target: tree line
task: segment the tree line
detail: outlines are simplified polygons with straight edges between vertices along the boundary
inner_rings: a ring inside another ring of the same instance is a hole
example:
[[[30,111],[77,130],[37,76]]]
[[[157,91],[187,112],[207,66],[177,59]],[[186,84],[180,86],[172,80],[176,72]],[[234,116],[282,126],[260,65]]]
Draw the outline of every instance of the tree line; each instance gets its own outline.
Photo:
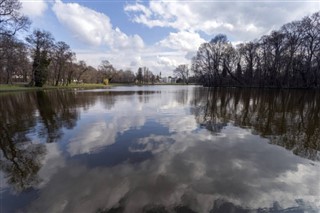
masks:
[[[198,82],[205,86],[226,86],[249,87],[293,88],[320,88],[320,11],[298,21],[294,21],[284,25],[278,30],[273,31],[268,35],[263,36],[258,40],[242,43],[234,47],[224,34],[216,35],[211,41],[201,44],[194,58],[193,56],[191,70],[193,71]]]
[[[31,23],[28,17],[24,16],[20,11],[22,6],[20,0],[6,0],[0,2],[0,83],[5,84],[11,84],[17,82],[28,82],[28,86],[36,86],[41,87],[46,84],[55,86],[64,85],[68,85],[71,83],[98,83],[107,82],[122,83],[132,83],[139,82],[144,83],[155,82],[156,78],[151,71],[135,74],[132,70],[117,70],[108,60],[103,60],[97,68],[86,64],[83,60],[78,61],[75,54],[67,43],[60,41],[56,41],[50,32],[40,29],[36,29],[29,35],[24,40],[18,39],[19,32],[28,32]],[[146,68],[138,68],[141,69],[148,69]]]

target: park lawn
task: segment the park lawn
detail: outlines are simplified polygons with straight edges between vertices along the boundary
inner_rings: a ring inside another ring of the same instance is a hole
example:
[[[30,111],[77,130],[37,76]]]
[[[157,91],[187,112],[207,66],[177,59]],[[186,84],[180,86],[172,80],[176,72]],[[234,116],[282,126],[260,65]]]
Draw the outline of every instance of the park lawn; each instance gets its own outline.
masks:
[[[83,89],[92,89],[105,88],[109,86],[115,86],[111,84],[107,86],[103,84],[71,84],[67,86],[54,86],[46,85],[42,87],[29,87],[24,84],[15,84],[11,85],[5,84],[0,84],[0,92],[20,91],[42,90],[59,89],[78,89],[76,88]]]

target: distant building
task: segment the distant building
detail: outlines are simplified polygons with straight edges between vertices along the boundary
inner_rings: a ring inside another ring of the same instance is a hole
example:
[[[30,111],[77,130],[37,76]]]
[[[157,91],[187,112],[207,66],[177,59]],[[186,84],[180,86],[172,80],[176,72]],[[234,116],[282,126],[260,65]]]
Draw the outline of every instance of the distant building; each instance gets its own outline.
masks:
[[[170,77],[164,77],[160,78],[160,82],[163,83],[176,83],[177,79],[178,78],[174,77],[168,76]]]
[[[176,83],[177,79],[178,78],[174,77],[169,76],[170,82],[168,83]]]
[[[170,82],[168,77],[163,77],[160,79],[161,83],[169,83]]]

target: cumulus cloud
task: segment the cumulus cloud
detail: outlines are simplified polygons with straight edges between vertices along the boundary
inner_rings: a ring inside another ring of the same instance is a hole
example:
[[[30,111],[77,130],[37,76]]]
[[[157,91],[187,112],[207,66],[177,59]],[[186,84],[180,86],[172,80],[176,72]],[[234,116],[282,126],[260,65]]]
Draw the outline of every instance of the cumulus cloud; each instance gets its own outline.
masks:
[[[43,15],[45,11],[46,11],[48,7],[47,3],[43,0],[34,0],[32,1],[21,1],[22,5],[22,13],[28,16],[28,17],[35,18]]]
[[[175,1],[155,0],[146,5],[138,2],[133,4],[126,5],[125,10],[133,22],[140,23],[150,27],[169,27],[180,30],[201,31],[209,35],[220,33],[226,33],[234,39],[241,40],[250,40],[258,37],[272,30],[277,28],[286,23],[303,17],[319,10],[319,3],[315,2],[304,2],[300,1],[290,2],[256,2],[258,1],[250,2],[236,1],[232,2],[210,1],[201,2],[197,1]]]
[[[61,23],[65,26],[79,39],[91,45],[106,45],[112,49],[143,48],[144,43],[141,37],[137,35],[129,36],[124,33],[118,28],[113,28],[113,27],[108,16],[104,14],[83,6],[77,3],[64,3],[59,0],[57,0],[54,4],[52,8],[58,19]]]
[[[168,67],[173,67],[177,66],[177,64],[176,60],[172,59],[168,57],[160,56],[158,56],[158,58],[157,63],[161,65],[164,65]]]
[[[186,31],[176,33],[172,33],[166,38],[154,45],[149,46],[145,46],[141,37],[137,35],[128,35],[124,33],[117,27],[112,25],[109,17],[104,14],[83,6],[77,3],[64,3],[61,1],[56,1],[53,6],[53,10],[59,21],[73,33],[76,38],[90,45],[97,46],[105,45],[110,47],[108,50],[95,52],[76,50],[78,58],[86,61],[91,65],[98,66],[102,59],[108,59],[116,67],[120,69],[129,69],[136,71],[141,66],[147,66],[154,74],[162,72],[164,76],[172,75],[172,70],[179,64],[188,62],[185,56],[188,50],[196,50],[198,44],[204,41],[198,34]],[[148,14],[148,11],[137,5],[138,8]],[[170,49],[170,51],[165,51],[165,49]]]
[[[186,56],[188,52],[195,52],[199,45],[204,41],[199,34],[189,31],[183,31],[175,33],[170,33],[168,37],[152,45],[146,46],[142,38],[138,35],[128,35],[124,33],[116,26],[112,26],[110,18],[107,15],[83,6],[77,3],[66,3],[58,0],[54,3],[52,8],[60,23],[66,27],[78,40],[82,41],[91,46],[100,47],[99,50],[75,50],[77,54],[78,59],[87,61],[87,63],[97,67],[103,59],[108,59],[117,69],[129,69],[136,71],[141,66],[146,66],[155,74],[162,72],[163,76],[167,76],[172,75],[172,71],[177,65],[189,62]],[[135,7],[143,12],[148,16],[149,13],[147,9],[138,5]],[[104,52],[100,49],[104,46],[109,47]]]
[[[165,28],[178,32],[170,32],[169,35],[153,45],[154,52],[169,51],[176,54],[175,57],[167,55],[160,55],[148,58],[141,55],[142,63],[150,64],[154,70],[160,71],[164,69],[166,75],[172,75],[172,71],[178,64],[190,63],[190,59],[195,55],[198,48],[206,40],[199,35],[213,36],[219,33],[227,34],[228,38],[235,44],[241,42],[255,39],[270,32],[271,30],[278,29],[281,25],[291,21],[299,19],[306,15],[319,10],[319,5],[314,2],[249,2],[237,1],[233,2],[209,1],[202,2],[196,1],[178,1],[152,0],[148,2],[141,2],[129,3],[123,8],[131,20],[130,21],[144,25],[150,28],[159,27]],[[151,63],[154,61],[158,63]]]
[[[173,49],[187,51],[192,51],[197,50],[197,49],[201,44],[205,42],[206,41],[202,38],[200,36],[198,33],[185,31],[181,31],[177,33],[170,33],[168,37],[164,39],[159,42],[160,45],[166,47]]]

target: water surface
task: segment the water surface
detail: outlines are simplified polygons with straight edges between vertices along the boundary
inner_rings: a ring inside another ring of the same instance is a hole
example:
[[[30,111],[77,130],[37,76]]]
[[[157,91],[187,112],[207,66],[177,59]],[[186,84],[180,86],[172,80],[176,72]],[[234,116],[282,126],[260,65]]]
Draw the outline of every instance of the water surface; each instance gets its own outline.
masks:
[[[300,90],[211,89],[193,86],[147,86],[145,87],[119,87],[102,90],[74,90],[24,92],[0,94],[0,136],[1,212],[186,212],[320,212],[320,206],[320,151],[320,94],[314,91]]]

